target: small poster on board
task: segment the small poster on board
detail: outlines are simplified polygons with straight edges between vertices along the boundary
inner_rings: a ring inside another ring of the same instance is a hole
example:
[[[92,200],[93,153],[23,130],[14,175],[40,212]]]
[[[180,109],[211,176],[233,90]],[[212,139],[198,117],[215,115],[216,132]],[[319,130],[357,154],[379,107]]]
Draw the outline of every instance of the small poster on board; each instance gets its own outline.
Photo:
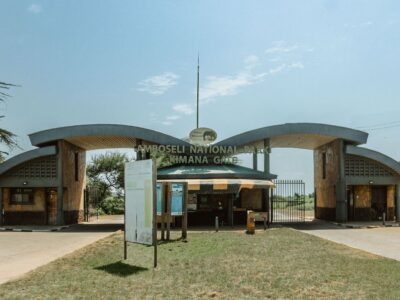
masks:
[[[157,215],[161,216],[162,210],[162,204],[161,202],[163,198],[162,184],[161,183],[157,183],[157,188],[156,186],[157,192]]]
[[[171,215],[175,216],[182,215],[183,213],[183,184],[171,184]]]

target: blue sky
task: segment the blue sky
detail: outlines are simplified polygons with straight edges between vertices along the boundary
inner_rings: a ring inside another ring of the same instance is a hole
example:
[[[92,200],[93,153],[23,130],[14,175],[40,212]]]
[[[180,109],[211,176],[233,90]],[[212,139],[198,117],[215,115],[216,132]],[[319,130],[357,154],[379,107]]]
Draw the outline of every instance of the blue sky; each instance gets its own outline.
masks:
[[[22,85],[10,91],[13,95],[1,109],[6,118],[2,120],[0,126],[16,132],[22,149],[31,149],[27,134],[44,129],[67,125],[97,123],[122,123],[150,128],[183,138],[195,125],[196,54],[200,53],[200,94],[201,100],[200,125],[216,129],[220,139],[248,130],[264,126],[290,122],[318,122],[364,129],[371,133],[367,146],[400,160],[400,111],[398,75],[400,68],[400,1],[125,1],[16,1],[2,0],[0,15],[0,80]],[[271,170],[284,178],[304,178],[312,185],[312,151],[273,149]]]

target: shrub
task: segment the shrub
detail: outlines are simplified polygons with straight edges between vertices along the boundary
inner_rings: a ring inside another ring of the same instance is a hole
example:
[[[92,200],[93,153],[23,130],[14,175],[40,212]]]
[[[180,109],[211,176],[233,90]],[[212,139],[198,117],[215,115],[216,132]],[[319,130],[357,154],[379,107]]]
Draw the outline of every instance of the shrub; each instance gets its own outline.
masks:
[[[105,214],[123,214],[124,212],[124,199],[119,197],[107,197],[101,202],[100,207],[102,211],[104,211]]]

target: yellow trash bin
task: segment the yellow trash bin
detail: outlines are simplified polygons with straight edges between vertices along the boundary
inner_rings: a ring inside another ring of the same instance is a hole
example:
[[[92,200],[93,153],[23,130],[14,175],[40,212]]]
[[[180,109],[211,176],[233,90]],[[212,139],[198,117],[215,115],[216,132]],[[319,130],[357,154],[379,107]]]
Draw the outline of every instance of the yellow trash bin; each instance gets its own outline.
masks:
[[[247,229],[246,233],[250,234],[254,234],[255,232],[255,216],[253,211],[249,210],[248,212],[247,210]]]

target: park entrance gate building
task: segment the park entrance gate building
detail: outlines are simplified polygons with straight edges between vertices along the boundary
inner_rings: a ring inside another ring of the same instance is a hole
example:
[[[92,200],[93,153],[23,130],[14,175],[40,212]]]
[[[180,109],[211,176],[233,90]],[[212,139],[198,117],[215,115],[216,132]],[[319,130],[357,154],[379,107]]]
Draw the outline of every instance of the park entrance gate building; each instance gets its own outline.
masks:
[[[279,195],[280,184],[276,175],[270,173],[270,151],[275,148],[292,148],[308,149],[314,152],[315,218],[341,222],[361,220],[379,220],[384,213],[389,221],[400,217],[400,164],[395,160],[381,153],[358,146],[367,142],[368,133],[348,128],[324,124],[304,123],[291,123],[260,128],[239,134],[212,144],[216,147],[230,147],[239,154],[244,148],[253,150],[253,168],[246,168],[233,163],[216,163],[212,154],[208,154],[209,162],[205,164],[183,162],[187,153],[181,153],[175,163],[167,167],[158,169],[157,174],[158,181],[184,181],[189,183],[190,202],[188,220],[189,225],[211,225],[217,213],[229,224],[242,223],[247,210],[269,211],[272,219],[276,221],[286,215],[278,201],[286,201],[285,207],[293,208],[291,217],[300,219],[293,207],[301,205],[301,192],[297,198],[275,198],[275,202],[271,202],[271,194]],[[150,153],[142,150],[140,146],[147,145],[179,147],[192,147],[192,143],[152,130],[138,127],[123,125],[96,124],[64,127],[45,130],[29,135],[32,145],[36,148],[11,158],[0,165],[0,224],[69,224],[84,221],[84,192],[86,184],[86,150],[113,148],[131,148],[137,151],[137,159],[150,158]],[[263,166],[258,165],[258,158],[264,155]]]

